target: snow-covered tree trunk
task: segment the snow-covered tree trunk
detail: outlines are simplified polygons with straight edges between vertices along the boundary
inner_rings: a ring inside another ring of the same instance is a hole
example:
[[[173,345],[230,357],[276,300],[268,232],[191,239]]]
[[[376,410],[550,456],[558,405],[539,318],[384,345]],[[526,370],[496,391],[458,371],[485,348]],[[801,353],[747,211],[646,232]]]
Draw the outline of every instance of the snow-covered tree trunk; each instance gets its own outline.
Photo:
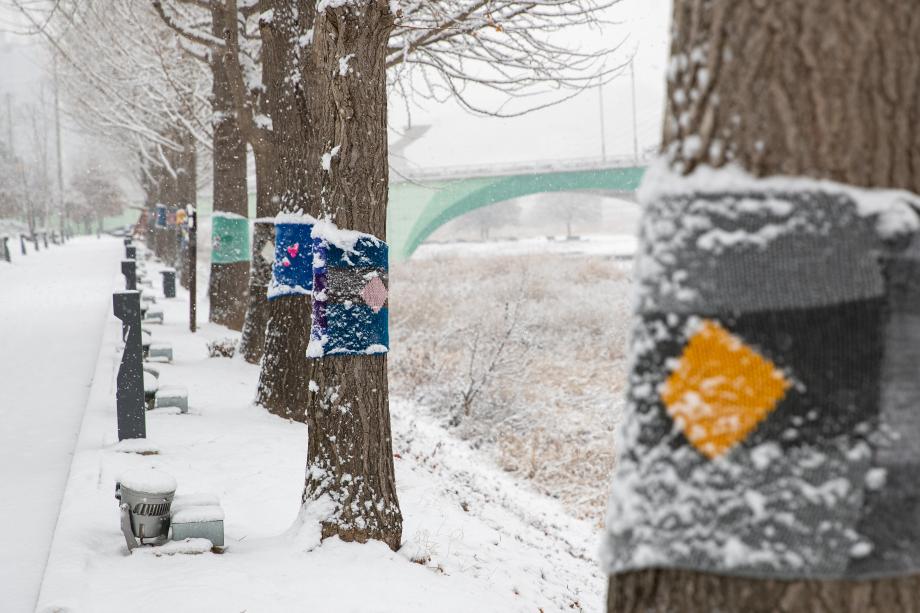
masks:
[[[298,11],[290,0],[266,0],[264,9],[273,17],[259,22],[263,48],[263,73],[270,93],[267,104],[272,121],[274,138],[274,178],[271,183],[277,199],[278,212],[309,212],[311,208],[309,183],[318,171],[315,110],[305,94],[310,91],[317,95],[319,85],[309,44],[302,48],[299,43],[313,28],[314,9],[310,3]],[[305,421],[308,376],[306,355],[311,322],[309,297],[297,295],[269,302],[264,349],[257,392],[257,402],[275,415]]]
[[[256,207],[257,221],[254,226],[249,298],[240,349],[245,360],[254,364],[260,363],[264,352],[271,313],[271,307],[267,295],[274,255],[274,226],[272,219],[284,209],[279,186],[285,184],[277,160],[279,138],[284,139],[285,135],[277,136],[271,127],[261,126],[253,119],[248,131],[255,159],[257,200]],[[259,101],[244,98],[238,89],[237,105],[249,104],[252,112],[261,112],[262,121],[271,121],[265,113],[278,117],[279,125],[299,125],[295,109],[291,109],[286,101],[297,99],[297,85],[284,77],[289,74],[290,63],[286,58],[291,49],[278,34],[285,31],[290,36],[297,29],[289,13],[279,8],[279,19],[261,20],[259,26],[262,43],[262,66],[261,83],[263,94]],[[260,382],[259,397],[266,407],[276,406],[267,392],[274,383],[266,371],[264,387]],[[289,149],[300,150],[295,137],[282,140]],[[243,83],[242,70],[239,71],[237,84]],[[265,10],[273,9],[272,3],[265,1]],[[289,174],[298,172],[293,166],[287,166]],[[238,52],[234,58],[228,57],[225,61],[238,61]],[[285,393],[279,392],[274,398],[283,398]],[[280,314],[274,321],[279,322]]]
[[[269,102],[277,149],[277,187],[283,211],[300,211],[335,222],[340,227],[367,233],[385,240],[388,181],[387,155],[385,53],[394,18],[386,2],[364,1],[323,8],[315,20],[310,6],[293,12],[290,1],[276,0],[271,3],[272,21],[262,24],[265,69],[286,65],[287,96]],[[310,517],[321,521],[323,537],[337,535],[348,541],[382,540],[395,550],[400,545],[402,520],[396,496],[390,430],[385,356],[333,356],[309,360],[306,355],[311,321],[309,297],[291,296],[272,301],[257,399],[273,413],[306,421],[308,428],[308,468],[303,501]],[[334,149],[338,149],[327,170],[321,160]],[[313,43],[299,49],[300,41],[309,41]]]
[[[219,53],[211,53],[210,64],[212,73],[213,151],[213,211],[248,218],[248,200],[246,144],[242,137],[237,121],[234,102],[223,61]],[[247,306],[250,263],[245,259],[229,257],[224,259],[237,261],[212,261],[209,286],[210,315],[209,320],[236,330],[242,330]],[[211,17],[213,35],[218,38],[222,38],[226,25],[225,12],[220,2],[212,2]],[[214,253],[225,252],[220,245],[215,245]],[[241,240],[243,236],[235,236],[234,240]],[[212,219],[212,230],[217,228]]]
[[[914,128],[920,114],[920,24],[914,0],[855,2],[850,0],[775,0],[769,2],[675,0],[664,152],[672,170],[681,175],[706,166],[719,168],[734,162],[756,178],[776,175],[829,179],[861,188],[899,188],[920,194],[920,133]],[[608,610],[611,613],[678,611],[682,613],[724,611],[799,613],[800,611],[883,613],[889,611],[920,611],[920,578],[916,574],[875,579],[786,579],[725,576],[725,574],[658,567],[620,572],[609,577]],[[894,255],[896,264],[887,266],[885,292],[881,299],[888,328],[878,327],[862,348],[850,347],[842,340],[819,348],[830,363],[840,351],[860,351],[869,345],[882,345],[878,332],[885,328],[884,369],[869,359],[859,367],[883,397],[898,376],[903,398],[920,398],[916,383],[898,373],[908,367],[907,352],[920,345],[920,262],[915,237],[913,250]],[[903,499],[899,509],[865,509],[876,530],[887,522],[885,513],[917,514],[917,502]],[[842,565],[862,577],[861,557],[872,549],[856,544],[848,552],[844,547]],[[794,336],[770,335],[770,342],[797,342]],[[890,317],[913,321],[913,326],[892,327]],[[834,325],[832,314],[815,321],[815,327]],[[843,332],[866,325],[865,318],[853,320]],[[920,467],[920,451],[914,446],[913,464]],[[842,389],[852,382],[838,380],[839,394],[851,393]],[[802,274],[806,266],[788,269],[790,275]],[[622,459],[636,449],[617,449]],[[888,470],[889,480],[899,478],[894,470]],[[696,518],[687,506],[680,512]],[[776,322],[793,316],[776,314]],[[843,402],[840,398],[823,398],[828,402]],[[755,563],[752,556],[739,563]]]
[[[240,345],[240,352],[246,361],[253,364],[258,364],[262,357],[265,343],[265,335],[269,314],[269,303],[267,299],[267,291],[270,280],[274,249],[274,226],[271,219],[280,212],[280,201],[273,197],[272,181],[274,180],[274,147],[268,146],[265,151],[255,151],[256,181],[257,200],[256,205],[256,222],[254,222],[248,303]]]
[[[318,127],[322,153],[332,156],[326,171],[321,169],[319,185],[315,183],[310,213],[327,218],[339,227],[366,233],[385,240],[388,190],[386,59],[387,42],[395,21],[388,2],[381,0],[363,0],[325,8],[317,16],[314,30],[317,70],[320,77]],[[307,407],[309,454],[304,500],[308,508],[316,501],[331,501],[333,506],[323,520],[323,537],[336,536],[348,541],[382,540],[395,550],[401,545],[402,517],[396,494],[390,424],[386,354],[354,356],[330,356],[309,361],[311,390]],[[319,158],[312,162],[320,170]]]

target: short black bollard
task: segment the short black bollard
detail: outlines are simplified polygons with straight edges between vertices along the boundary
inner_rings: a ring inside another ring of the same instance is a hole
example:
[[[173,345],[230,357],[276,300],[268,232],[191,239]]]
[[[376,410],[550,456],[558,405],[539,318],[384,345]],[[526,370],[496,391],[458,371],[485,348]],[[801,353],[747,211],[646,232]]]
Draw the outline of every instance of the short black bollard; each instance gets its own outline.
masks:
[[[136,247],[132,245],[125,245],[125,255],[126,259],[136,260]]]
[[[27,256],[27,251],[25,243],[25,236],[21,234],[20,237],[21,254],[25,256],[26,254]]]
[[[42,234],[44,247],[47,250],[49,246],[47,232],[43,232]]]
[[[9,238],[7,235],[2,238],[2,256],[6,262],[11,262],[11,255],[8,244]]]
[[[169,298],[176,298],[176,270],[169,268],[161,271],[164,297]]]
[[[34,246],[34,250],[37,252],[40,250],[39,245],[39,241],[38,234],[32,231],[30,240],[32,241]]]
[[[136,268],[136,264],[135,260],[122,260],[121,267],[121,273],[125,276],[126,284],[126,290],[137,290]]]
[[[134,438],[145,438],[146,434],[141,329],[140,294],[136,290],[113,293],[113,306],[115,315],[122,321],[124,347],[117,377],[116,399],[118,436],[119,440]]]

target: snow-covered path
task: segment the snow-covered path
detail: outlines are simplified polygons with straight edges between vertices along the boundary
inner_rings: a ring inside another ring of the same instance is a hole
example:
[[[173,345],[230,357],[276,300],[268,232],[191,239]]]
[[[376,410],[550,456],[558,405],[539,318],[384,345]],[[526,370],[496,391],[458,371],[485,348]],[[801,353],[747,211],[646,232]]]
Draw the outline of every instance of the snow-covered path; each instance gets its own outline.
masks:
[[[63,246],[19,257],[17,243],[13,264],[0,263],[0,488],[0,590],[3,612],[18,613],[34,610],[75,444],[97,360],[103,327],[111,304],[111,293],[119,271],[122,242],[114,239],[78,238]]]

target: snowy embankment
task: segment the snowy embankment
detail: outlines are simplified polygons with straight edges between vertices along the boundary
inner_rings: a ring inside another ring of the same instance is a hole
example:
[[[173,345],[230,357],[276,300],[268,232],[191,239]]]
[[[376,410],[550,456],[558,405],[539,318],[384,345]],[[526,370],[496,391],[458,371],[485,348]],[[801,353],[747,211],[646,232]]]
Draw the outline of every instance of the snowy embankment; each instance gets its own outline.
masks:
[[[79,237],[62,246],[52,246],[36,253],[31,244],[27,245],[28,255],[22,256],[18,238],[9,244],[13,263],[0,260],[0,442],[0,527],[0,611],[15,613],[32,611],[35,605],[84,408],[93,374],[106,313],[111,310],[110,289],[117,274],[121,243],[114,240]],[[0,222],[0,235],[14,224]]]
[[[148,440],[160,451],[157,455],[140,455],[116,451],[114,400],[120,326],[114,318],[109,319],[39,603],[39,611],[291,611],[295,610],[377,612],[595,610],[602,609],[603,580],[595,560],[597,536],[588,523],[574,520],[557,504],[492,466],[486,458],[430,420],[412,404],[395,402],[392,408],[398,492],[405,519],[402,548],[396,554],[380,543],[354,544],[332,539],[319,543],[317,525],[297,520],[307,452],[305,426],[273,416],[252,404],[258,371],[240,359],[208,358],[206,341],[226,336],[226,329],[205,325],[196,336],[187,332],[187,293],[163,301],[166,325],[151,327],[155,340],[173,343],[175,362],[159,365],[161,385],[188,386],[190,413],[184,416],[158,410],[147,413]],[[226,553],[158,555],[147,547],[128,555],[120,530],[114,487],[117,476],[134,467],[155,467],[174,475],[180,494],[212,492],[221,498],[226,518]],[[158,282],[154,266],[148,274]]]

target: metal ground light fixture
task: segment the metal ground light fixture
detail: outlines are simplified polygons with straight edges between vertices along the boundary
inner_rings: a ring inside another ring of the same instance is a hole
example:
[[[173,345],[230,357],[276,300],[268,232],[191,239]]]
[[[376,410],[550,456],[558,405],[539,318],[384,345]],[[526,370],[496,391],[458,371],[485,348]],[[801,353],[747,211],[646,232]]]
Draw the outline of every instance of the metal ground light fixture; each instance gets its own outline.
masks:
[[[116,484],[116,499],[120,502],[121,529],[126,541],[129,551],[143,545],[161,545],[169,541],[170,509],[176,489],[175,479],[167,473],[151,469],[134,471],[124,475]]]

